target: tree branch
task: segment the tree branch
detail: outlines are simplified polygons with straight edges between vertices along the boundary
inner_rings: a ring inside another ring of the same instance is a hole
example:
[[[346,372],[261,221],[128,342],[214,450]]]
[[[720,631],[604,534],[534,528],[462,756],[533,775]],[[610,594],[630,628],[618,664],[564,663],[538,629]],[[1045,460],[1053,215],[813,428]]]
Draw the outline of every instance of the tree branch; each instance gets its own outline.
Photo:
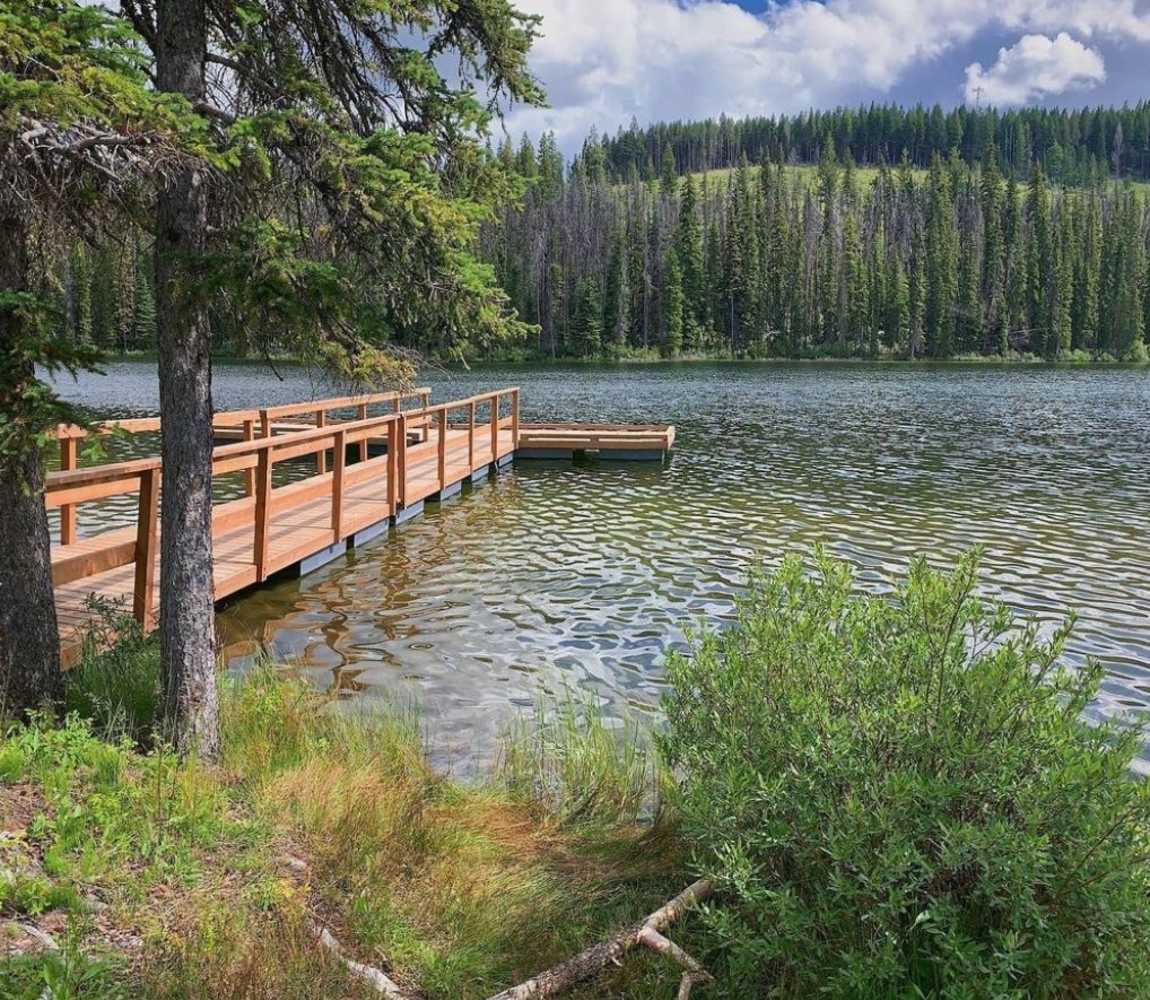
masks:
[[[639,945],[649,947],[671,958],[687,970],[680,985],[679,998],[689,997],[691,986],[710,976],[696,960],[664,937],[661,932],[679,919],[694,906],[713,895],[713,884],[708,880],[698,880],[639,924],[630,927],[607,940],[594,945],[579,954],[523,983],[492,996],[488,1000],[536,1000],[557,995],[598,974],[609,964],[619,964],[623,956]]]

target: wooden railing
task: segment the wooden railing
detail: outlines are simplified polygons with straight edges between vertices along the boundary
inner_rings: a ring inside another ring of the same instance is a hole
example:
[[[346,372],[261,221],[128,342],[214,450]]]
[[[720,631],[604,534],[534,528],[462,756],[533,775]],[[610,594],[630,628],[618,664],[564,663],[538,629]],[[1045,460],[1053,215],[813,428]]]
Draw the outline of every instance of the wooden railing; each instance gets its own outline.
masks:
[[[329,423],[328,414],[355,408],[357,421],[367,419],[372,405],[390,404],[393,412],[400,412],[405,401],[416,400],[421,408],[428,405],[431,393],[427,386],[408,390],[332,398],[303,403],[280,405],[259,409],[249,409],[217,412],[213,417],[213,428],[239,428],[245,441],[274,436],[274,421],[285,417],[311,415],[315,427],[322,427]],[[59,424],[56,434],[59,444],[59,467],[62,472],[78,468],[78,441],[93,435],[108,435],[116,432],[135,433],[159,432],[162,427],[161,417],[104,420],[88,429],[72,424]],[[78,536],[75,504],[65,504],[60,507],[60,544],[73,544]],[[245,495],[252,496],[255,490],[254,471],[250,470],[245,473]],[[325,472],[326,451],[317,452],[317,471]],[[367,444],[365,440],[360,446],[360,459],[365,460],[367,456]]]
[[[497,457],[499,432],[504,427],[512,431],[512,450],[518,449],[519,429],[519,387],[513,387],[490,393],[480,394],[463,399],[428,406],[403,413],[405,422],[423,419],[436,425],[437,433],[437,480],[440,490],[449,485],[447,474],[448,430],[451,414],[466,414],[466,420],[456,420],[456,428],[466,425],[468,433],[468,468],[474,468],[477,428],[477,411],[486,404],[490,411],[485,430],[490,436],[490,448],[493,462]],[[501,414],[501,402],[508,400],[509,414],[505,418]]]
[[[251,525],[251,572],[246,584],[261,582],[274,572],[315,552],[314,537],[296,551],[288,547],[272,556],[268,535],[277,513],[327,498],[330,505],[330,544],[337,544],[350,534],[347,519],[348,490],[377,479],[381,488],[373,493],[388,500],[379,518],[392,516],[407,499],[409,463],[424,464],[436,448],[436,477],[440,491],[448,485],[449,432],[467,428],[467,473],[476,468],[477,443],[481,434],[490,434],[490,461],[500,458],[500,431],[510,430],[514,450],[519,437],[519,389],[511,388],[435,405],[403,410],[396,393],[354,400],[356,408],[396,400],[390,413],[342,422],[326,421],[286,433],[272,433],[272,419],[293,413],[326,413],[347,408],[347,400],[328,400],[256,411],[239,411],[245,420],[259,420],[261,435],[214,448],[212,477],[243,471],[250,484],[245,496],[214,511],[213,535],[220,536]],[[83,468],[67,468],[46,475],[45,507],[70,512],[73,528],[53,557],[53,582],[60,587],[134,562],[133,613],[146,630],[152,627],[158,539],[161,469],[159,456]],[[78,504],[138,493],[136,531],[110,532],[102,545],[98,535],[77,545],[74,516]],[[316,471],[309,476],[273,489],[272,474],[277,463],[317,455]],[[437,443],[408,443],[409,429],[432,426],[436,428]],[[367,452],[368,441],[386,442],[385,454],[372,458]],[[60,440],[74,443],[84,435],[65,430]],[[489,410],[485,424],[477,422],[477,412],[485,407]],[[145,429],[154,430],[159,421],[147,420]],[[359,460],[348,464],[349,449]],[[331,452],[331,470],[327,470],[326,455]]]

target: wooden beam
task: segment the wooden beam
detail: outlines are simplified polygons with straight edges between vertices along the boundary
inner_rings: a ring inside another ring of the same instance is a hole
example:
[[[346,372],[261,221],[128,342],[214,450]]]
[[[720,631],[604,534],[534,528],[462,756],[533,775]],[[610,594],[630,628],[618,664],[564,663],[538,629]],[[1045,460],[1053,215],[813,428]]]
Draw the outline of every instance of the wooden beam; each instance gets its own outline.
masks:
[[[368,457],[368,441],[365,439],[359,443],[359,461],[366,461]],[[357,407],[357,416],[360,421],[366,420],[368,416],[368,404],[364,403]]]
[[[255,479],[254,470],[247,470],[244,475],[244,495],[250,497],[254,495],[255,489]],[[245,419],[242,424],[243,428],[243,439],[246,443],[255,440],[255,422],[251,419]]]
[[[137,531],[134,556],[135,564],[133,595],[133,610],[135,618],[145,633],[150,632],[153,627],[153,610],[155,602],[155,577],[157,550],[160,479],[160,469],[150,469],[141,474],[138,510]]]
[[[326,471],[326,447],[316,452],[316,473],[323,475]],[[314,419],[316,428],[323,428],[326,424],[326,412],[322,408],[315,411]]]
[[[333,462],[331,524],[333,536],[333,543],[339,542],[344,537],[343,524],[344,500],[344,478],[346,459],[346,444],[344,438],[344,432],[340,431],[334,435],[334,447]]]
[[[263,581],[266,577],[265,571],[268,554],[269,520],[272,485],[271,477],[272,465],[269,452],[263,449],[259,455],[259,462],[256,473],[256,502],[253,522],[254,526],[253,553],[257,581]]]
[[[446,454],[447,432],[447,411],[445,407],[439,410],[438,421],[437,464],[438,482],[441,489],[446,486]]]
[[[60,506],[60,541],[62,545],[71,545],[77,540],[77,514],[74,504]],[[73,436],[59,439],[60,459],[60,471],[70,471],[76,469],[78,462],[78,441]]]

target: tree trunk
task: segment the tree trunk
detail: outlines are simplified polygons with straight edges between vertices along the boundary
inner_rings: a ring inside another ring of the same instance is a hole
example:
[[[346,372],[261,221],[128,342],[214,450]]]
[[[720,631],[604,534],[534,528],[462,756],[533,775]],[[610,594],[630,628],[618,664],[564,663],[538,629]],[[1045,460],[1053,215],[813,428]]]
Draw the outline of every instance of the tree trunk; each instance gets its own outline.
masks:
[[[212,421],[210,335],[206,306],[196,272],[207,229],[207,175],[199,169],[186,169],[175,175],[158,197],[156,236],[156,292],[162,432],[161,595],[160,624],[166,734],[181,754],[195,753],[205,759],[214,759],[219,751],[211,516]],[[158,89],[182,94],[194,103],[203,99],[207,32],[203,0],[162,0],[158,5],[156,58]]]
[[[40,707],[58,708],[63,696],[63,677],[60,667],[58,627],[51,576],[50,538],[43,498],[43,475],[40,449],[33,444],[13,452],[0,452],[0,589],[0,717],[15,716]],[[0,405],[9,419],[16,415],[18,393],[36,376],[31,364],[16,363],[8,354],[21,332],[21,320],[15,313],[0,309]],[[0,291],[20,292],[28,290],[27,232],[23,221],[16,215],[0,219]]]

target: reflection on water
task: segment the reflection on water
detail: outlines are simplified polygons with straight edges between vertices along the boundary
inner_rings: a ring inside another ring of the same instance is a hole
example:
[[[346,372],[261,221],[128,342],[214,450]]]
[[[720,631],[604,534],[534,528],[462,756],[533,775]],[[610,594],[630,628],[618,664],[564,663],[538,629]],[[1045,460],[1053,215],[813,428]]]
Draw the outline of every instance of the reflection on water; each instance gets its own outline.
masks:
[[[386,694],[420,701],[442,760],[486,753],[509,714],[566,685],[593,693],[613,715],[658,701],[661,658],[691,620],[728,617],[749,564],[821,542],[856,565],[861,585],[880,591],[916,551],[941,561],[978,542],[985,545],[986,590],[1049,624],[1074,607],[1081,615],[1071,653],[1097,655],[1109,669],[1102,709],[1150,706],[1150,371],[1130,369],[720,364],[553,368],[488,368],[430,379],[438,399],[518,383],[526,419],[674,422],[679,429],[675,457],[667,467],[602,463],[525,463],[303,580],[278,582],[234,603],[219,617],[222,636],[237,667],[260,646],[295,662],[316,683],[370,696]],[[224,367],[215,374],[216,407],[231,408],[321,396],[327,391],[294,370],[283,383],[261,368]],[[117,364],[106,379],[87,378],[73,391],[101,412],[153,412],[157,401],[151,367]]]

